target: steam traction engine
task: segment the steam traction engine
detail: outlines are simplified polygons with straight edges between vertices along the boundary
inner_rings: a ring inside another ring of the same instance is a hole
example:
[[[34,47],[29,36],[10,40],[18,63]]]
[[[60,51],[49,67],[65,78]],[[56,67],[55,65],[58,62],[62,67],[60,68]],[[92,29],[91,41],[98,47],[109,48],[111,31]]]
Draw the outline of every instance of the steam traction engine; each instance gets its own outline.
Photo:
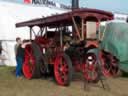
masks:
[[[25,47],[25,58],[23,66],[23,72],[26,78],[30,79],[34,78],[38,78],[50,71],[52,71],[47,66],[52,65],[54,69],[53,69],[56,82],[60,85],[64,86],[69,85],[71,80],[72,80],[72,74],[75,72],[82,72],[84,77],[87,81],[93,82],[97,82],[99,79],[99,70],[103,71],[104,75],[105,75],[110,72],[108,67],[108,69],[103,65],[99,62],[101,58],[104,63],[103,54],[99,56],[99,51],[97,51],[99,46],[99,39],[100,33],[98,28],[101,21],[105,21],[113,19],[113,15],[112,13],[94,9],[78,9],[71,12],[69,12],[58,15],[37,19],[19,23],[16,24],[16,27],[23,27],[28,26],[30,29],[30,39],[32,42],[32,44]],[[38,26],[39,29],[40,27],[40,31],[36,34],[33,28],[34,26]],[[101,68],[99,68],[99,65],[101,65]],[[33,40],[33,36],[35,37]]]

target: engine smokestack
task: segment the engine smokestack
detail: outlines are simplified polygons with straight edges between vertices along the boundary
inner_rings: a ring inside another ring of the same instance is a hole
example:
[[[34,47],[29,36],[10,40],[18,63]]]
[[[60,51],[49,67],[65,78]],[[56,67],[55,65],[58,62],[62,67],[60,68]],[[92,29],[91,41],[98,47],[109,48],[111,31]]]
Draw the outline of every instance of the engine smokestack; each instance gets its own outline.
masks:
[[[79,7],[79,0],[72,0],[72,9],[78,9]]]

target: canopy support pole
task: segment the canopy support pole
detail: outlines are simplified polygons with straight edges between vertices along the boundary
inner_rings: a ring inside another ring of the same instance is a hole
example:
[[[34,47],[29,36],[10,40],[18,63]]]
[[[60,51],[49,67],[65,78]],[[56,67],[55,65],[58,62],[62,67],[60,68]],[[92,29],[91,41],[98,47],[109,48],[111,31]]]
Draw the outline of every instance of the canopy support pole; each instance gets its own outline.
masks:
[[[82,22],[81,25],[82,23],[81,27],[82,25],[81,30],[82,34],[81,32],[82,37],[81,35],[82,40],[84,40],[84,19],[82,17]]]
[[[72,20],[77,34],[79,39],[81,40],[81,38],[77,25],[73,16],[72,15]]]
[[[30,42],[32,39],[32,27],[30,27]]]

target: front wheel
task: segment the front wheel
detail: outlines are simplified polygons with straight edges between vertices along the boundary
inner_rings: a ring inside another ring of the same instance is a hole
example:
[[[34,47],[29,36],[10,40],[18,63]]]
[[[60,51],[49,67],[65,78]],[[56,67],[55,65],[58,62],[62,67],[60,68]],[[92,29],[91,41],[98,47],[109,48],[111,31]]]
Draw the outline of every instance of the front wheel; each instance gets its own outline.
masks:
[[[99,80],[98,66],[98,64],[97,59],[95,53],[91,52],[92,53],[87,53],[85,56],[83,64],[83,74],[85,79],[89,82],[97,83]]]
[[[69,57],[69,56],[64,53],[61,53],[60,55],[56,57],[54,65],[54,73],[56,81],[59,85],[66,86],[68,86],[70,83],[72,79],[72,71],[73,73],[72,63]]]

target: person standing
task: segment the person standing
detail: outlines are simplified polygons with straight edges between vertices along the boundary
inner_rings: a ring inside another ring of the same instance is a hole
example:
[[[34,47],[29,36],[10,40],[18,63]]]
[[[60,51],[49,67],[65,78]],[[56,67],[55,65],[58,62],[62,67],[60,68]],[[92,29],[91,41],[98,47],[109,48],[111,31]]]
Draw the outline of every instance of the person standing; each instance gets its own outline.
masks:
[[[16,77],[20,77],[21,73],[18,71],[20,66],[19,67],[19,62],[21,61],[19,61],[17,53],[18,53],[17,50],[18,52],[18,48],[22,43],[21,38],[19,37],[16,38],[16,43],[14,47],[15,54],[16,62],[17,66],[16,64]]]
[[[16,57],[17,51],[18,46],[22,43],[22,42],[20,37],[17,37],[16,39],[16,43],[14,47],[15,55]]]
[[[16,50],[16,59],[17,63],[16,70],[16,77],[18,78],[22,76],[22,67],[24,59],[24,57],[25,49],[26,45],[31,44],[31,42],[26,42],[24,39],[23,42],[21,42],[18,46]]]

